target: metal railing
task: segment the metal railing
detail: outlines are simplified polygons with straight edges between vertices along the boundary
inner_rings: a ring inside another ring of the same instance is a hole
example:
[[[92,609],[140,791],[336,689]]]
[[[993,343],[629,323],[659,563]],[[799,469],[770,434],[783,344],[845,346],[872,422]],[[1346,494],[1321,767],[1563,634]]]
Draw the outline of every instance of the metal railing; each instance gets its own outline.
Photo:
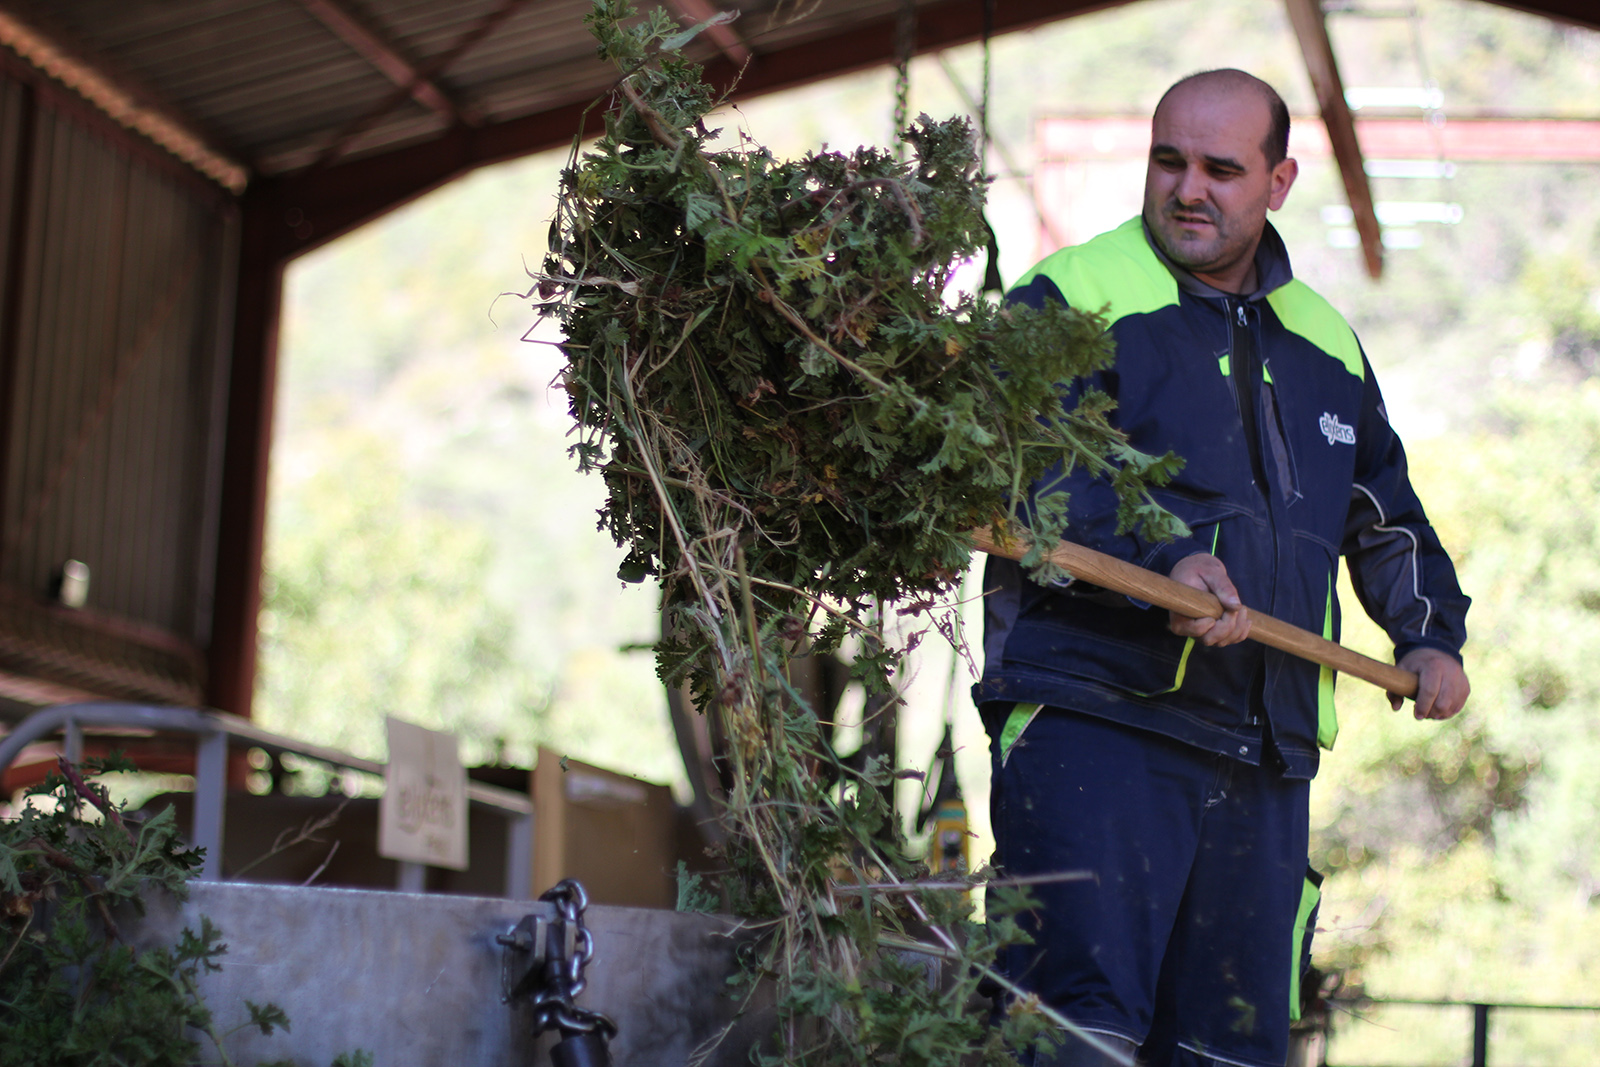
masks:
[[[1472,1014],[1470,1058],[1464,1061],[1474,1067],[1488,1067],[1490,1059],[1491,1014],[1498,1010],[1569,1013],[1574,1012],[1594,1013],[1600,1019],[1600,1004],[1557,1004],[1387,997],[1330,997],[1327,1002],[1329,1006],[1359,1016],[1362,1010],[1378,1006],[1449,1008],[1470,1009]],[[1326,1059],[1323,1067],[1406,1067],[1399,1064],[1358,1064],[1338,1062]],[[1515,1067],[1539,1067],[1539,1065],[1519,1063]]]
[[[330,765],[383,777],[385,764],[269,732],[240,717],[223,712],[176,707],[107,702],[59,705],[34,712],[0,741],[0,776],[28,746],[60,735],[67,760],[81,763],[85,727],[190,734],[196,738],[196,771],[190,843],[205,849],[200,879],[220,880],[229,750],[233,746],[259,748],[276,757],[286,752]],[[506,825],[506,896],[516,900],[530,897],[533,820],[532,800],[521,793],[480,782],[468,781],[468,802],[502,816]],[[425,865],[401,861],[397,888],[414,892],[425,891]]]

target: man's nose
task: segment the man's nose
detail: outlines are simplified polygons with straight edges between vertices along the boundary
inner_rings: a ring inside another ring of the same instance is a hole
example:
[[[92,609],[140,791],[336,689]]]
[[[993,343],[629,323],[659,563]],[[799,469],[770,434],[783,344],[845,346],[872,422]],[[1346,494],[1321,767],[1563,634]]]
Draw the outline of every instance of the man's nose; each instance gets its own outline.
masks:
[[[1175,195],[1181,204],[1198,204],[1205,199],[1208,191],[1205,176],[1198,167],[1186,167],[1175,189]]]

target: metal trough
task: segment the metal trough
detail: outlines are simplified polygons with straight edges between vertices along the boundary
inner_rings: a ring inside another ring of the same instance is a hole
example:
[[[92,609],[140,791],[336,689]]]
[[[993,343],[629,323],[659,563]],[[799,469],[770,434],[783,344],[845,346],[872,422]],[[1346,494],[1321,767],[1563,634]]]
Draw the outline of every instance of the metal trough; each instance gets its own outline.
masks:
[[[173,943],[183,925],[198,929],[202,914],[219,926],[228,948],[220,971],[204,976],[201,988],[222,1032],[248,1021],[244,1000],[276,1003],[288,1013],[292,1030],[267,1036],[247,1027],[228,1038],[228,1053],[237,1063],[287,1059],[314,1067],[325,1067],[340,1053],[366,1049],[379,1067],[524,1067],[547,1064],[553,1037],[531,1038],[528,1006],[501,1001],[503,947],[495,941],[530,913],[552,918],[551,904],[498,899],[240,883],[194,883],[187,903],[154,901],[133,935],[140,944]],[[578,1004],[607,1013],[620,1027],[610,1046],[616,1067],[722,1067],[748,1063],[749,1047],[772,1019],[765,1011],[740,1018],[725,979],[733,972],[738,926],[724,917],[593,904],[586,913],[596,950]]]

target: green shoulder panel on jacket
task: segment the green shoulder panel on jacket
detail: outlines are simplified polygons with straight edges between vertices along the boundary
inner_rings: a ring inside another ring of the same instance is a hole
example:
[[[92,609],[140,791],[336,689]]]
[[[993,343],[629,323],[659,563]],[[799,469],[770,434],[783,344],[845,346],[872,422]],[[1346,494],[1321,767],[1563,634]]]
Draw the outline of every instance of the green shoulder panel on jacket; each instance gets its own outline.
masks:
[[[1175,280],[1150,249],[1142,231],[1141,221],[1138,217],[1079,246],[1062,249],[1044,259],[1017,282],[1020,288],[1042,274],[1055,284],[1070,306],[1086,312],[1100,312],[1103,307],[1109,324],[1128,316],[1149,313],[1178,303],[1178,288]]]
[[[1351,328],[1342,315],[1325,300],[1297,278],[1269,294],[1266,299],[1286,329],[1304,338],[1331,357],[1340,361],[1351,374],[1365,380],[1363,361],[1359,345]]]

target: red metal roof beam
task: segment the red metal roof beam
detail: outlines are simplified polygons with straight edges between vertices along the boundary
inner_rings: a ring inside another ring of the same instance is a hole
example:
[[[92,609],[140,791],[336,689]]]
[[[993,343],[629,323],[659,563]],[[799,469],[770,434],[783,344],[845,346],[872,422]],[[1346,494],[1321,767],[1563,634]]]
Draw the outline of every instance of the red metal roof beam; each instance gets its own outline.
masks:
[[[1286,8],[1303,53],[1335,159],[1338,165],[1360,239],[1368,273],[1375,280],[1382,276],[1383,250],[1379,226],[1352,115],[1346,102],[1341,78],[1319,0],[1285,0]]]
[[[343,42],[397,86],[403,89],[422,106],[453,122],[462,121],[472,124],[453,100],[390,43],[337,0],[299,0],[306,10]]]
[[[703,33],[717,47],[721,54],[737,67],[743,68],[752,58],[752,51],[739,34],[725,22],[709,24]],[[667,6],[681,17],[696,25],[705,23],[724,13],[707,0],[665,0]]]

